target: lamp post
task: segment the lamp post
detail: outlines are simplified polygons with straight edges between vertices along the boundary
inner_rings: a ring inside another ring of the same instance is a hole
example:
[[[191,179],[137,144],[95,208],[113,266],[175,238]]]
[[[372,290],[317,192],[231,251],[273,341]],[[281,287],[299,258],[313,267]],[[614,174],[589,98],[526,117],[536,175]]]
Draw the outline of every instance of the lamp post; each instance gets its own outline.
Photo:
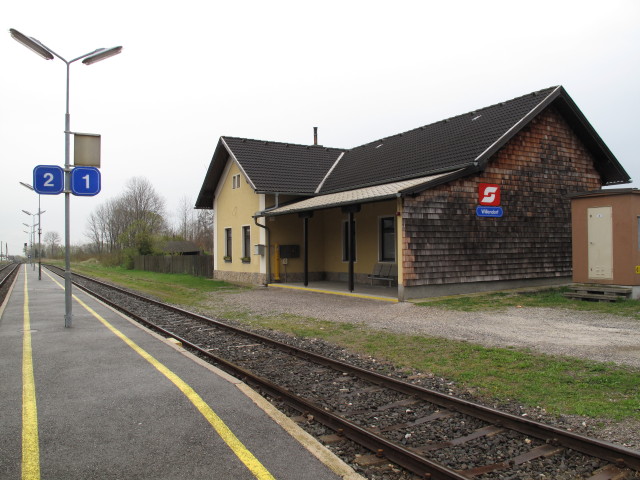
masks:
[[[26,247],[28,244],[29,243],[25,243],[25,247],[24,251],[25,256],[28,256],[27,248]],[[28,239],[29,237],[30,239],[30,232],[26,231],[24,231],[22,232],[28,235],[29,235]],[[25,225],[24,222],[23,225]]]
[[[35,219],[35,214],[30,213],[29,211],[23,210],[21,211],[32,217],[31,234],[31,252],[34,256],[35,258],[35,226],[36,228]],[[35,269],[35,263],[32,262],[33,268],[34,271]],[[26,224],[22,224],[27,226],[29,226]]]
[[[38,229],[38,279],[41,280],[41,261],[42,257],[41,252],[42,248],[41,243],[41,236],[42,232],[41,223],[41,214],[47,212],[40,209],[40,195],[38,195],[38,213],[34,215],[34,224],[35,222],[35,215],[39,216],[38,217],[38,225],[37,223]],[[34,191],[33,187],[29,184],[22,182],[18,182],[23,186],[33,191]],[[31,213],[25,210],[21,210],[28,215],[32,215]]]
[[[25,226],[29,229],[31,229],[27,232],[24,232],[28,234],[28,243],[31,243],[31,253],[33,253],[33,228],[32,226],[28,224],[23,222],[23,226]],[[29,259],[29,263],[32,264],[32,259],[28,249],[25,253],[26,253]]]
[[[69,329],[72,325],[72,289],[70,259],[70,196],[71,184],[70,145],[70,135],[69,90],[70,65],[80,59],[84,65],[90,65],[120,53],[123,47],[119,46],[106,49],[100,48],[80,56],[69,61],[64,58],[34,38],[25,35],[14,29],[8,30],[14,39],[46,60],[52,60],[55,56],[66,64],[66,100],[65,123],[65,162],[64,166],[65,176],[65,187],[64,191],[65,197],[65,327]]]
[[[38,195],[38,255],[38,279],[41,280],[41,257],[42,259],[41,251],[42,247],[41,246],[41,235],[42,231],[41,224],[41,214],[46,212],[40,209],[41,201],[40,195]],[[23,186],[34,192],[34,189],[32,185],[22,182],[18,182]]]

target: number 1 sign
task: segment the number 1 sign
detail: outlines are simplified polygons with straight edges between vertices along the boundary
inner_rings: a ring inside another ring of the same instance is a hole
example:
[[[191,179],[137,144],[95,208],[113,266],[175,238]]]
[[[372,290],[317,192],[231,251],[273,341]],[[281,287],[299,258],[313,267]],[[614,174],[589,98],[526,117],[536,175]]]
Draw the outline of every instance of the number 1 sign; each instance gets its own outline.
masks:
[[[39,165],[34,168],[33,173],[33,183],[34,189],[38,194],[53,195],[60,194],[64,189],[64,172],[62,168],[58,166],[46,165]]]
[[[71,191],[74,195],[81,196],[93,196],[99,193],[101,189],[101,178],[100,171],[94,167],[75,167],[71,172]]]

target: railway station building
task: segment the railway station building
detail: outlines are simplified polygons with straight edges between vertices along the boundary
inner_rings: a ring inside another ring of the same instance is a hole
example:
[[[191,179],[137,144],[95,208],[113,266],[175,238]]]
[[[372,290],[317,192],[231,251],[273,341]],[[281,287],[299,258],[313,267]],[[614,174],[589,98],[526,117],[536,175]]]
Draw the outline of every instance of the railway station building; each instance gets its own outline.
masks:
[[[256,284],[288,283],[305,286],[331,281],[350,292],[377,284],[388,294],[402,300],[440,295],[571,282],[572,268],[571,194],[598,190],[604,186],[628,183],[632,180],[562,86],[542,90],[349,149],[294,144],[225,136],[219,139],[196,202],[196,209],[214,209],[214,278]]]

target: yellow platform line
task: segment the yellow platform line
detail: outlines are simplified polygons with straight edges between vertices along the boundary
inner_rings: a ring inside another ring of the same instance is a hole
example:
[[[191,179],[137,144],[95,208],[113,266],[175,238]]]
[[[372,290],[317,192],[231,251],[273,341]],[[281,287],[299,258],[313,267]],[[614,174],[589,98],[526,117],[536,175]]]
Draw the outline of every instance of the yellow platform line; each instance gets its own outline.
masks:
[[[366,294],[360,294],[349,292],[338,292],[340,291],[322,289],[307,287],[302,287],[289,285],[279,284],[268,284],[267,287],[272,287],[295,290],[312,292],[319,293],[365,299],[371,300],[384,301],[397,303],[400,301],[396,298],[385,297]]]
[[[76,296],[72,295],[76,301],[107,328],[159,371],[179,389],[205,418],[238,458],[251,472],[259,480],[276,480],[271,474],[261,463],[244,445],[227,426],[224,422],[198,394],[185,382],[177,375],[130,339]],[[47,273],[49,277],[62,288],[63,286]]]
[[[22,480],[40,480],[39,442],[36,398],[32,351],[30,319],[27,273],[27,267],[25,263],[24,282],[24,305],[23,309],[24,323],[22,371],[23,392],[22,417]]]

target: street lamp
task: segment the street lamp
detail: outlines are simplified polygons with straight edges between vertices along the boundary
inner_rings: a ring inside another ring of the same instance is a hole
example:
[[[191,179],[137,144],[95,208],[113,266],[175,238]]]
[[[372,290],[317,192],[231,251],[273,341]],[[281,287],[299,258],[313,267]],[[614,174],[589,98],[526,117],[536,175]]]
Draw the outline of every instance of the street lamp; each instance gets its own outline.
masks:
[[[22,224],[28,228],[30,232],[24,232],[29,235],[28,238],[28,242],[31,243],[31,253],[33,253],[33,226],[23,222]],[[27,249],[26,253],[29,259],[29,263],[32,264],[32,259]]]
[[[39,213],[33,214],[31,212],[24,210],[21,211],[32,217],[31,236],[32,254],[34,254],[35,246],[35,228],[38,227],[39,233],[41,230],[40,227],[40,213],[45,213],[40,211]],[[38,255],[40,258],[40,248],[41,250],[40,241],[40,233],[39,234],[38,251]],[[37,214],[39,220],[37,224],[35,222],[35,218]],[[32,260],[33,270],[35,270],[35,264]],[[27,226],[27,224],[22,224]],[[40,264],[40,259],[39,262]]]
[[[35,241],[34,237],[35,225],[35,216],[29,212],[25,210],[21,211],[28,215],[33,217],[32,218],[32,224],[30,227],[28,224],[24,223],[22,224],[30,228],[31,231],[30,236],[31,250],[31,254],[34,255],[34,251],[35,247],[34,248]],[[32,264],[34,271],[35,269],[35,265],[32,260],[30,263]]]
[[[66,64],[66,93],[65,132],[65,188],[64,192],[65,196],[65,327],[70,328],[72,324],[72,289],[70,259],[70,200],[71,178],[70,151],[70,136],[69,89],[70,65],[80,59],[86,65],[90,65],[120,53],[123,47],[119,46],[107,49],[100,48],[69,61],[64,58],[34,38],[25,35],[14,29],[8,30],[14,39],[46,60],[52,60],[55,56]]]
[[[25,245],[24,253],[26,257],[28,254],[26,246],[27,246],[27,242]],[[23,231],[23,233],[27,234],[29,237],[27,238],[30,238],[31,233],[28,231]],[[25,224],[23,223],[23,225],[27,225]]]
[[[41,214],[46,212],[40,209],[40,195],[38,195],[38,255],[38,279],[41,280],[41,257],[42,259],[41,251],[42,247],[41,246],[41,235],[42,231],[41,224]],[[18,182],[23,186],[31,191],[35,191],[32,185],[22,182]],[[32,215],[24,210],[22,211],[26,213]]]

